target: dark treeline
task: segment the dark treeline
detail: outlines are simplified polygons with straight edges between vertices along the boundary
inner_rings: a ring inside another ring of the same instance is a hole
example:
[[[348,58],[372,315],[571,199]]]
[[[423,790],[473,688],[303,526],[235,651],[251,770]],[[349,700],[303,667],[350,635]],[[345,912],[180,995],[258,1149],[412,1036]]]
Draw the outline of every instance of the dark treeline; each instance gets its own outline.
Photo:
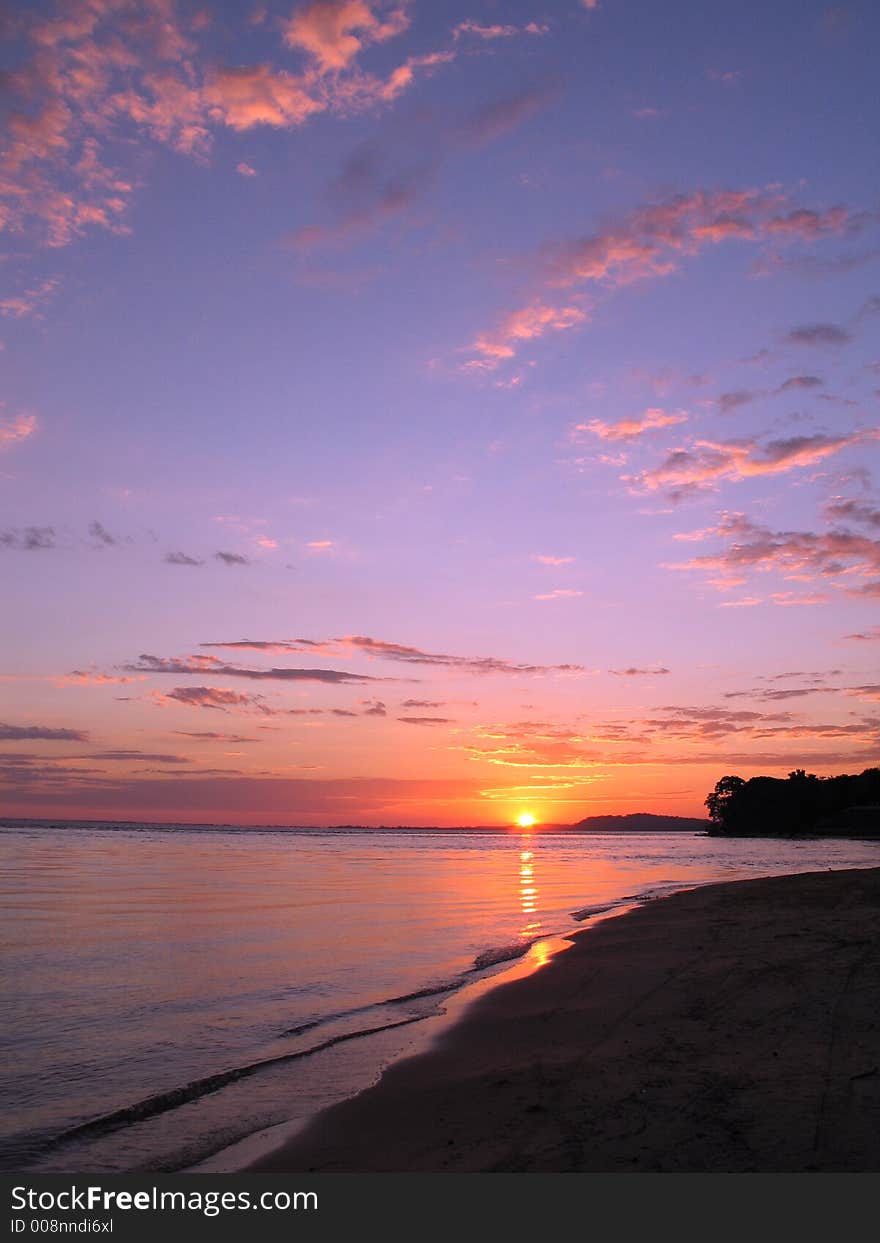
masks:
[[[819,777],[799,769],[789,773],[787,779],[760,776],[745,780],[737,776],[724,776],[706,800],[711,823],[709,831],[712,835],[781,835],[818,833],[832,835],[880,835],[880,768],[870,768],[857,775]]]

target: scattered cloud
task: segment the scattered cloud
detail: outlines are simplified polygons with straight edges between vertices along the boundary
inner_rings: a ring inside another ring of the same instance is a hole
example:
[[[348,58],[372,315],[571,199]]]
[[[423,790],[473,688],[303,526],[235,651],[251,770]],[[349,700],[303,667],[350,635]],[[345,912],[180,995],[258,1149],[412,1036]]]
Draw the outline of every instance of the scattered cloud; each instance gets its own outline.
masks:
[[[201,560],[192,557],[180,551],[166,553],[163,559],[165,563],[180,566],[200,566],[204,564]]]
[[[722,589],[742,581],[743,574],[750,571],[777,571],[789,578],[795,575],[801,581],[820,579],[831,581],[851,594],[880,594],[875,589],[880,585],[869,576],[880,576],[880,541],[844,528],[832,528],[822,532],[800,531],[776,531],[754,523],[742,514],[723,515],[718,527],[699,534],[700,538],[718,537],[724,545],[719,552],[697,557],[683,563],[666,565],[668,569],[700,571],[710,576],[710,582]],[[860,578],[870,580],[858,586]]]
[[[763,446],[753,439],[719,442],[700,440],[671,451],[660,465],[635,475],[623,477],[634,489],[644,491],[666,490],[676,500],[694,492],[713,487],[720,481],[736,482],[749,478],[775,475],[817,464],[833,454],[874,441],[880,434],[877,430],[869,429],[834,437],[819,434],[798,436],[768,441]]]
[[[553,331],[569,329],[589,318],[581,304],[589,288],[613,289],[647,279],[671,275],[683,259],[696,257],[705,247],[726,242],[809,244],[827,237],[860,232],[871,216],[839,206],[818,210],[794,206],[788,196],[777,189],[713,190],[702,190],[645,203],[588,236],[545,248],[538,259],[534,293],[527,303],[505,314],[493,331],[480,333],[469,348],[472,356],[465,369],[493,369],[514,357],[523,344]],[[559,290],[578,291],[559,303]]]
[[[42,312],[57,290],[59,283],[58,278],[48,278],[30,287],[18,295],[10,295],[0,300],[0,315],[18,319],[30,317],[41,318]],[[0,182],[0,192],[2,192],[2,182]],[[2,217],[0,217],[0,227],[2,227]]]
[[[430,726],[454,724],[454,720],[442,717],[426,716],[407,716],[396,718],[403,723],[418,726]]]
[[[880,641],[880,626],[874,626],[866,631],[851,633],[844,636],[845,639],[849,640],[865,642],[871,642]]]
[[[687,414],[682,411],[670,413],[658,408],[648,408],[640,418],[620,420],[611,424],[598,420],[576,425],[575,433],[589,432],[605,440],[616,441],[623,441],[636,439],[648,431],[669,426],[673,426],[687,421]]]
[[[559,588],[546,593],[534,594],[533,599],[539,601],[551,601],[561,599],[582,597],[585,592],[575,589],[565,589]]]
[[[310,681],[331,684],[358,684],[389,680],[343,671],[324,669],[282,668],[254,669],[230,665],[213,656],[197,655],[179,659],[169,659],[142,653],[137,661],[123,666],[126,672],[153,674],[182,674],[211,675],[221,677],[237,677],[255,680],[272,680],[294,682]]]
[[[274,641],[242,640],[226,643],[203,643],[201,647],[215,647],[262,651],[299,653],[311,651],[323,654],[361,654],[371,658],[383,659],[410,665],[433,667],[457,672],[479,674],[511,674],[542,675],[554,673],[572,674],[584,672],[584,666],[571,664],[549,665],[518,663],[495,657],[466,657],[442,653],[431,653],[418,648],[359,635],[349,635],[331,640],[314,640],[298,639]]]
[[[557,567],[573,563],[576,559],[571,556],[558,556],[543,554],[535,554],[532,559],[546,566]]]
[[[6,449],[22,442],[32,436],[37,429],[37,417],[32,414],[20,414],[9,418],[0,417],[0,450]]]
[[[0,722],[0,741],[73,741],[82,743],[90,740],[87,732],[68,728],[59,728],[36,725],[16,725]]]
[[[585,321],[588,317],[587,312],[579,306],[571,304],[553,306],[541,301],[535,301],[506,315],[492,332],[480,334],[470,348],[475,357],[465,364],[466,370],[494,370],[503,362],[514,357],[522,343],[543,337],[546,333],[569,329]]]
[[[847,344],[853,340],[853,335],[847,330],[833,323],[809,323],[792,328],[786,335],[784,339],[786,343],[793,345],[816,347],[837,347]]]
[[[0,533],[0,547],[13,548],[25,551],[38,551],[56,548],[56,533],[54,528],[50,526],[29,526],[20,530],[16,529],[6,529]]]
[[[663,667],[647,668],[630,667],[622,669],[608,671],[615,676],[633,677],[666,675],[670,673],[670,669]]]
[[[224,564],[230,566],[247,565],[251,563],[248,558],[242,555],[225,551],[219,551],[214,554],[214,558]]]

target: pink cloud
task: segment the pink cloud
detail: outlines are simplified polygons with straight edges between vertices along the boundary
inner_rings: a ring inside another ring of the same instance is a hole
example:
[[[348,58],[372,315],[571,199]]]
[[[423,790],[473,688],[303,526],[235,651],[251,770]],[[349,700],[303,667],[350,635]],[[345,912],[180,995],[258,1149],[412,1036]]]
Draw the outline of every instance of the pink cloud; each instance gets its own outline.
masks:
[[[513,357],[522,343],[540,338],[550,331],[563,331],[587,320],[587,312],[575,305],[552,306],[537,301],[508,314],[493,332],[479,335],[471,348],[477,357],[465,365],[467,369],[494,370],[501,362]]]
[[[303,51],[314,60],[321,73],[337,73],[348,68],[360,51],[368,45],[385,41],[403,32],[409,25],[409,18],[402,5],[390,10],[383,21],[364,0],[315,0],[311,4],[296,10],[282,27],[285,41],[289,46]]]
[[[59,283],[56,278],[49,278],[28,289],[21,294],[8,296],[0,301],[0,314],[6,317],[23,318],[33,315],[39,317],[41,310],[51,298],[57,288]]]
[[[236,172],[243,177],[250,178],[257,176],[257,170],[250,165],[244,162],[241,162],[236,165]]]
[[[680,424],[687,421],[687,414],[683,412],[668,414],[662,409],[648,408],[641,418],[625,419],[609,424],[597,419],[585,424],[579,424],[573,429],[577,432],[589,432],[603,439],[614,441],[635,439],[650,430]]]
[[[290,128],[303,124],[309,117],[324,110],[326,105],[307,92],[304,79],[265,64],[250,67],[214,69],[205,83],[203,94],[210,116],[239,132],[261,125]]]
[[[64,246],[93,227],[127,233],[124,216],[134,185],[110,166],[105,153],[113,142],[126,154],[134,137],[147,136],[195,159],[208,159],[216,126],[243,132],[260,125],[289,130],[326,111],[341,115],[393,102],[424,73],[455,58],[451,50],[410,57],[380,77],[362,72],[355,64],[357,54],[368,45],[381,43],[406,29],[409,22],[404,6],[371,5],[361,0],[322,0],[295,10],[283,27],[286,43],[306,56],[300,73],[270,64],[227,66],[208,63],[195,37],[211,25],[202,11],[182,23],[171,0],[69,0],[61,17],[47,20],[40,14],[22,14],[21,34],[31,56],[6,76],[9,141],[0,159],[0,230],[34,233],[51,246]]]
[[[571,556],[558,556],[537,554],[532,558],[545,566],[558,567],[564,565],[573,563],[576,559]]]
[[[807,582],[817,579],[834,580],[850,594],[875,595],[876,579],[855,587],[851,585],[854,579],[880,575],[880,541],[842,528],[832,528],[823,532],[793,531],[777,532],[753,523],[743,514],[724,515],[717,528],[700,533],[705,538],[717,537],[723,541],[722,550],[664,567],[672,570],[699,571],[710,576],[710,583],[723,589],[730,584],[744,582],[743,575],[751,571],[765,572],[772,571]]]
[[[547,593],[537,594],[532,598],[538,601],[551,601],[559,599],[582,597],[584,593],[583,591],[574,589],[555,589]]]
[[[0,449],[9,448],[29,438],[37,430],[37,419],[35,415],[27,415],[21,414],[8,419],[0,419]]]
[[[838,205],[823,212],[793,207],[786,195],[777,190],[746,190],[697,191],[643,204],[590,235],[545,248],[541,254],[535,292],[527,305],[508,313],[495,333],[479,335],[471,348],[476,357],[469,366],[476,368],[495,367],[515,354],[519,339],[504,328],[530,316],[551,290],[597,285],[613,289],[645,279],[667,276],[676,270],[683,259],[696,257],[704,247],[732,240],[759,243],[770,240],[809,243],[825,236],[859,231],[870,217]],[[568,327],[587,318],[582,311],[577,318],[560,326]]]
[[[674,449],[659,466],[624,479],[636,489],[650,491],[666,489],[679,496],[714,485],[721,480],[738,481],[752,477],[775,475],[795,469],[814,465],[839,451],[877,439],[880,433],[874,429],[837,437],[819,435],[801,436],[767,442],[762,448],[755,440],[720,442],[696,441],[685,447]]]

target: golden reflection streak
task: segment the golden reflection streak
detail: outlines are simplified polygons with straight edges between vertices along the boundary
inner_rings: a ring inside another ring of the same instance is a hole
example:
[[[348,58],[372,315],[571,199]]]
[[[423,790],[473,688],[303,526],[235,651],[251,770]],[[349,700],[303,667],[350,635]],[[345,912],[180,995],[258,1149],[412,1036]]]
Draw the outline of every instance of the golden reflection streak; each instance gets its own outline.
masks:
[[[519,936],[525,940],[531,940],[540,934],[542,925],[541,921],[533,918],[537,909],[538,889],[535,874],[535,853],[527,847],[531,838],[525,837],[522,842],[523,847],[520,852],[519,887],[520,904],[524,922]]]

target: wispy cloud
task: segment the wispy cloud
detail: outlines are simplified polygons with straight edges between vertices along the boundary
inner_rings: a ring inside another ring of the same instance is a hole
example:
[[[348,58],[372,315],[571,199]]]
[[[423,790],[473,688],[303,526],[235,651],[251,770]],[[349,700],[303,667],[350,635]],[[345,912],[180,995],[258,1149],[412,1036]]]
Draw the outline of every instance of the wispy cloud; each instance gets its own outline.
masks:
[[[241,640],[223,643],[203,643],[201,647],[214,647],[261,651],[301,653],[311,651],[323,654],[346,653],[358,653],[368,657],[389,660],[393,662],[478,674],[539,674],[584,672],[584,666],[571,664],[551,665],[518,663],[497,657],[471,657],[428,652],[416,647],[359,635],[348,635],[340,638],[320,640],[295,639],[274,641],[256,640]]]
[[[21,414],[8,418],[0,417],[0,450],[10,448],[26,440],[33,435],[37,428],[37,419],[35,415],[29,414]]]
[[[537,601],[553,601],[563,599],[571,599],[581,597],[585,594],[582,590],[574,589],[557,588],[545,593],[535,594],[532,598]]]
[[[589,422],[576,425],[574,429],[576,433],[591,433],[605,440],[622,441],[637,439],[649,431],[686,422],[688,415],[682,411],[670,413],[658,408],[648,408],[641,417],[620,420],[610,424],[597,419]]]
[[[652,668],[629,667],[622,669],[613,669],[608,672],[616,676],[631,677],[654,676],[670,674],[670,669],[661,666]]]
[[[754,523],[742,514],[724,515],[717,527],[701,534],[703,538],[718,537],[722,542],[722,550],[681,563],[667,565],[668,569],[700,571],[710,576],[710,581],[722,589],[743,579],[744,572],[773,570],[805,580],[817,578],[828,580],[850,593],[871,595],[880,584],[873,576],[880,576],[880,541],[843,528],[833,528],[823,532],[801,531],[776,531]]]
[[[225,65],[203,47],[211,22],[186,21],[168,0],[71,0],[53,17],[40,10],[22,14],[19,24],[25,51],[5,81],[11,109],[7,127],[9,140],[0,160],[0,193],[5,227],[18,232],[38,231],[50,246],[64,246],[91,228],[127,233],[126,213],[137,180],[113,166],[112,153],[128,163],[132,143],[145,137],[203,162],[210,157],[215,133],[224,127],[242,134],[258,126],[291,130],[322,114],[344,115],[392,103],[422,75],[455,58],[452,47],[396,60],[383,77],[366,71],[359,64],[361,53],[402,33],[409,25],[408,7],[360,0],[320,0],[298,7],[282,22],[280,54],[288,61],[292,53],[300,63],[292,69],[266,60],[253,64]],[[27,294],[7,302],[6,313],[31,314],[33,299]],[[252,168],[242,160],[239,170]]]
[[[0,547],[13,548],[25,551],[42,551],[56,547],[56,533],[54,528],[50,526],[29,526],[22,529],[6,529],[0,533]]]
[[[178,659],[142,654],[137,661],[123,666],[126,672],[153,674],[193,674],[203,676],[207,674],[220,677],[236,677],[254,680],[270,680],[292,682],[318,682],[330,684],[358,684],[389,680],[345,671],[321,669],[283,668],[257,669],[230,665],[213,656],[197,655]]]
[[[523,344],[549,332],[571,328],[589,318],[581,303],[592,289],[614,289],[638,281],[666,276],[677,270],[682,260],[697,256],[705,247],[731,241],[762,244],[768,241],[809,244],[826,237],[857,232],[866,225],[871,216],[840,206],[819,210],[794,206],[788,196],[777,190],[744,189],[712,191],[700,190],[644,204],[590,235],[543,249],[538,259],[534,291],[527,303],[505,314],[495,329],[478,335],[470,348],[471,358],[465,368],[489,370],[514,357]],[[561,290],[573,291],[560,303]]]
[[[89,741],[89,735],[85,731],[67,728],[60,728],[37,725],[18,725],[0,722],[0,741],[60,741],[64,742],[73,741],[82,743]]]
[[[762,445],[753,439],[720,442],[699,440],[671,451],[660,465],[624,479],[636,490],[653,491],[664,489],[677,499],[695,491],[713,487],[721,481],[735,482],[755,477],[776,475],[817,464],[833,454],[877,440],[880,432],[870,429],[834,437],[819,434],[771,440]]]

